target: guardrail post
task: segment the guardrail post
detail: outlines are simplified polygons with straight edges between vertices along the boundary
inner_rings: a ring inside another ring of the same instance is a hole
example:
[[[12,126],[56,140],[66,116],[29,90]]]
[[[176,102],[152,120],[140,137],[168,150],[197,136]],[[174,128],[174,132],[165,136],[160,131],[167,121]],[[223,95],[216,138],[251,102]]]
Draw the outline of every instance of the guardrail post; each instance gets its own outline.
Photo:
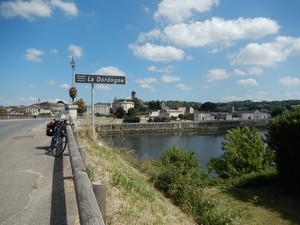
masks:
[[[100,181],[94,181],[93,183],[92,181],[92,186],[97,202],[101,213],[105,224],[106,224],[106,186],[104,182]]]
[[[79,151],[84,165],[85,165],[86,157],[86,152],[84,146],[78,146]]]

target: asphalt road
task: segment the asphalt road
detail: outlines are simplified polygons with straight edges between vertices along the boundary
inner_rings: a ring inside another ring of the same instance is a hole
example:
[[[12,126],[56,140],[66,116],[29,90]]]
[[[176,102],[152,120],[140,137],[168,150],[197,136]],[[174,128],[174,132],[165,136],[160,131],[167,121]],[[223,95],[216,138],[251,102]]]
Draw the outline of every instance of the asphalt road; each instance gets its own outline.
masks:
[[[67,149],[62,158],[57,158],[53,157],[49,148],[50,142],[50,137],[45,136],[45,128],[47,120],[40,119],[32,120],[0,121],[0,225],[44,225],[79,224],[77,208],[72,173]]]

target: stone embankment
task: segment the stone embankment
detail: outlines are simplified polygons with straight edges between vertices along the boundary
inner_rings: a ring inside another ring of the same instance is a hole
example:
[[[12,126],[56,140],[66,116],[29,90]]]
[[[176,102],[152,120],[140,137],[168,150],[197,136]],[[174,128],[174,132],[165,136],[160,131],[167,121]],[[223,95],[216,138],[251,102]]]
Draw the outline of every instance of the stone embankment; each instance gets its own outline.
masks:
[[[261,128],[265,128],[266,124],[266,120],[238,120],[234,121],[205,121],[201,122],[197,121],[180,121],[176,122],[154,123],[133,123],[111,124],[96,124],[95,127],[96,132],[101,135],[127,134],[158,133],[184,131],[196,131],[200,133],[207,134],[211,134],[226,133],[227,130],[233,128],[245,126]]]

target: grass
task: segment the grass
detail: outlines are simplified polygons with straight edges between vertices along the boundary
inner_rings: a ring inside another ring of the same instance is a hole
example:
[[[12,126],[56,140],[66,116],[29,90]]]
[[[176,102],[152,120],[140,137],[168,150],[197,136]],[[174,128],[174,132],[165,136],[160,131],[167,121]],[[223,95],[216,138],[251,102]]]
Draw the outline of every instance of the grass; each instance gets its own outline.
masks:
[[[87,151],[87,170],[91,180],[101,180],[105,182],[107,186],[107,216],[106,220],[108,225],[129,224],[143,224],[148,225],[153,224],[157,225],[174,224],[186,225],[195,224],[192,218],[187,215],[176,207],[158,191],[154,188],[146,174],[154,174],[158,167],[150,161],[145,161],[139,165],[132,157],[122,153],[117,149],[111,149],[101,142],[94,142],[85,137],[80,141],[84,141]],[[299,200],[292,195],[276,187],[272,187],[267,183],[260,186],[255,185],[246,187],[234,185],[217,183],[204,189],[205,196],[212,201],[216,201],[222,208],[226,208],[231,212],[235,212],[239,219],[235,220],[234,224],[251,225],[289,225],[300,224],[300,207]],[[141,168],[142,172],[137,169]]]
[[[239,212],[240,221],[239,219],[237,224],[256,225],[291,225],[300,224],[300,214],[299,216],[300,209],[299,198],[294,195],[283,190],[277,187],[273,187],[269,185],[263,185],[261,186],[251,186],[246,188],[230,186],[225,187],[221,186],[208,187],[203,190],[207,196],[211,196],[218,199],[219,202],[234,211]]]
[[[85,137],[85,146],[87,150],[87,159],[86,161],[88,174],[92,177],[93,180],[100,180],[105,182],[107,187],[107,216],[106,220],[108,225],[128,224],[133,225],[151,224],[155,225],[174,224],[182,225],[195,224],[192,218],[191,218],[176,207],[150,184],[146,176],[137,170],[120,155],[116,149],[111,149],[102,143],[100,142],[87,141]]]

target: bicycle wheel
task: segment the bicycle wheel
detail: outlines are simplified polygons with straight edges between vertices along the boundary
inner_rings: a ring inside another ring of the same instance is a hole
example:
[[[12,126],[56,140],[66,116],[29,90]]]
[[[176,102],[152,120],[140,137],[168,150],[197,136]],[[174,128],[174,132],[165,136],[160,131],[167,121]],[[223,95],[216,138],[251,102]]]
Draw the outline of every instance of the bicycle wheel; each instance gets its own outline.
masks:
[[[55,157],[60,157],[58,156],[62,155],[64,149],[63,148],[63,144],[62,137],[59,136],[61,135],[57,135],[55,142],[55,148],[51,150],[53,151],[52,152]]]

